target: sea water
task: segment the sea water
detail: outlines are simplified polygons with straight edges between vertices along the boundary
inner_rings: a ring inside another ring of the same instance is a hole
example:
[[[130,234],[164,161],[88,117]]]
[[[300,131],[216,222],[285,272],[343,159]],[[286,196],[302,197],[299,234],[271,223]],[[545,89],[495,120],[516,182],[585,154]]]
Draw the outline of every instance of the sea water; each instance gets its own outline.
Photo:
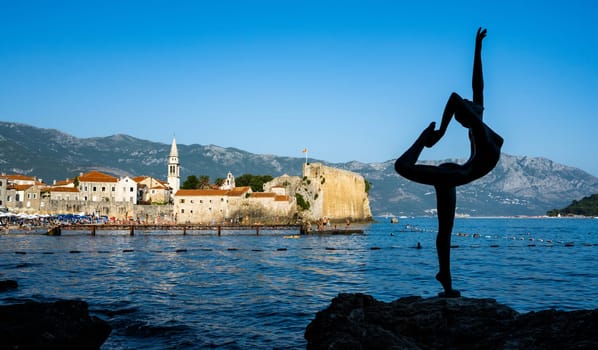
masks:
[[[190,349],[305,348],[304,331],[316,312],[326,307],[338,293],[367,293],[383,301],[391,301],[404,296],[433,297],[442,289],[434,277],[438,267],[435,246],[436,218],[404,218],[395,224],[380,217],[377,223],[363,226],[365,234],[297,236],[295,232],[261,230],[261,234],[223,231],[223,235],[190,232],[186,235],[163,232],[137,232],[132,237],[126,232],[99,231],[95,237],[86,232],[65,233],[57,237],[20,234],[0,235],[0,279],[16,279],[20,285],[18,289],[0,294],[0,303],[6,304],[32,300],[81,299],[89,303],[91,313],[109,322],[114,329],[102,349]],[[492,298],[521,312],[552,308],[567,310],[598,308],[598,219],[467,218],[456,219],[452,239],[452,262],[453,284],[465,297]]]

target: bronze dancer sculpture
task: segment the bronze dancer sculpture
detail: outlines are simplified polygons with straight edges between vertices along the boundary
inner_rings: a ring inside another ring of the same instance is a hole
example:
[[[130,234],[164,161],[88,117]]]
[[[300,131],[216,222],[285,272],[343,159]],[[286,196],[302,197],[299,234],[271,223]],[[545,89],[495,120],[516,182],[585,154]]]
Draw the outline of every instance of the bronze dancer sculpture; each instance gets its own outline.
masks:
[[[482,119],[483,109],[483,80],[481,56],[482,42],[486,35],[486,29],[479,28],[476,35],[472,83],[473,95],[473,101],[464,99],[454,92],[450,95],[444,110],[439,130],[435,130],[435,122],[431,123],[421,134],[411,147],[395,161],[395,170],[402,176],[413,181],[434,186],[437,200],[438,230],[436,243],[439,265],[439,271],[435,278],[442,284],[444,291],[438,295],[444,297],[460,297],[460,291],[452,289],[452,281],[450,269],[450,243],[456,208],[456,187],[469,183],[488,174],[496,165],[499,160],[503,139],[486,125]],[[416,164],[424,147],[430,148],[436,144],[444,134],[453,115],[460,124],[469,130],[469,136],[471,147],[471,153],[469,158],[464,164],[446,163],[436,166]]]

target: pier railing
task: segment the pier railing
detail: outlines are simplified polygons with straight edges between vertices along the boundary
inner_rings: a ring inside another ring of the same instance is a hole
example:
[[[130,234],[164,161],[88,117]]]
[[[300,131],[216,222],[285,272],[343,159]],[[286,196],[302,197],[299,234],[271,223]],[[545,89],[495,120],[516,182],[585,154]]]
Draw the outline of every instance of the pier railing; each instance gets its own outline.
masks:
[[[263,230],[272,231],[276,230],[295,231],[300,231],[302,226],[298,224],[294,225],[285,224],[277,225],[263,225],[259,224],[247,225],[204,225],[182,224],[71,224],[59,226],[62,231],[88,231],[91,235],[95,235],[97,231],[128,231],[130,235],[134,235],[136,231],[178,231],[185,235],[189,231],[214,231],[217,235],[221,235],[223,231],[255,231],[256,236]]]

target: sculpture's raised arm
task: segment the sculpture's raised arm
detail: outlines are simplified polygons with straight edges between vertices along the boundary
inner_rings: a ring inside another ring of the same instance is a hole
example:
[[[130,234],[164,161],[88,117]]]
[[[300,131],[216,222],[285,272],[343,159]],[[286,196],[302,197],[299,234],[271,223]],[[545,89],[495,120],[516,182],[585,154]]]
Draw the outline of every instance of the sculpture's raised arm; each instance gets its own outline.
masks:
[[[480,27],[477,32],[476,37],[475,44],[474,59],[472,80],[473,98],[473,102],[477,104],[482,107],[484,106],[484,102],[483,91],[484,87],[482,67],[482,61],[481,57],[482,43],[483,40],[486,36],[487,30]]]

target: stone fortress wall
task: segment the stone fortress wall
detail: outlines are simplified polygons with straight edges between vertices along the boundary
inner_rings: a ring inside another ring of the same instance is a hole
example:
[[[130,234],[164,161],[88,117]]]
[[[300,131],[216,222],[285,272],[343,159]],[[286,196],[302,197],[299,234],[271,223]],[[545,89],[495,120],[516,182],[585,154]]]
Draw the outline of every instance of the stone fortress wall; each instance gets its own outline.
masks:
[[[174,221],[173,214],[173,205],[144,205],[134,204],[127,202],[98,202],[78,200],[46,200],[42,199],[40,209],[36,211],[42,214],[54,215],[72,213],[84,213],[90,215],[114,217],[117,220],[137,220],[152,224],[161,223],[169,223]]]

